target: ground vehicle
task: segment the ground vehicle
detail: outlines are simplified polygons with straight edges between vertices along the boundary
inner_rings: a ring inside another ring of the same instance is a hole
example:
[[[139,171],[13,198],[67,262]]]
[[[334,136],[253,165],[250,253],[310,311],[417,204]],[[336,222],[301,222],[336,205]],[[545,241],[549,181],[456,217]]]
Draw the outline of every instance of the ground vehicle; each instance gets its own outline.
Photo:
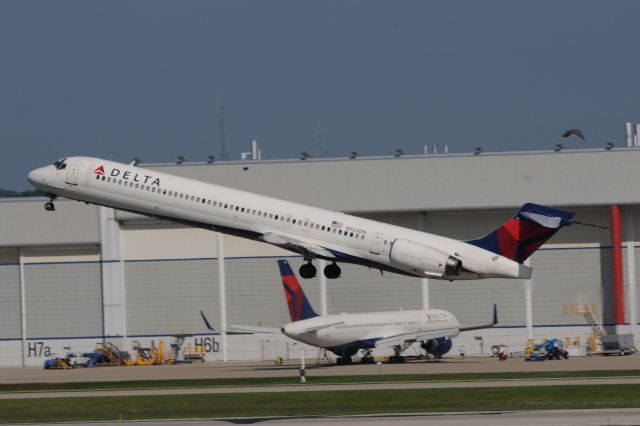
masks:
[[[80,366],[84,367],[88,367],[90,363],[90,359],[89,354],[82,353],[76,352],[71,352],[66,355],[67,362],[73,369]]]

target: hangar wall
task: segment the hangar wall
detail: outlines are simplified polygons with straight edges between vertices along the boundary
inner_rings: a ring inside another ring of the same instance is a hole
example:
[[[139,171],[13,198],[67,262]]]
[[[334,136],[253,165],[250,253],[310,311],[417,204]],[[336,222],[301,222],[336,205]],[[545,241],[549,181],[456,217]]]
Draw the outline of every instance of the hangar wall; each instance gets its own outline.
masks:
[[[144,343],[176,333],[196,333],[194,339],[210,339],[212,350],[206,357],[212,360],[221,359],[219,335],[208,333],[197,311],[202,310],[216,327],[221,323],[219,311],[216,234],[117,211],[114,219],[120,239],[120,260],[107,253],[111,241],[102,236],[98,208],[71,201],[58,200],[56,214],[45,213],[40,199],[0,201],[0,260],[0,365],[40,365],[48,352],[64,352],[65,345],[77,350],[89,350],[104,339],[110,284],[105,281],[105,270],[117,263],[123,264],[125,335],[108,338],[129,349],[134,339]],[[433,173],[434,159],[411,159],[402,164],[403,159],[370,160],[370,164],[384,164],[395,169],[401,182],[409,175],[411,182],[407,191],[398,191],[390,181],[375,194],[368,194],[368,184],[356,186],[364,190],[348,198],[329,183],[334,179],[345,180],[367,164],[359,163],[351,173],[339,162],[249,164],[250,170],[261,169],[256,175],[246,174],[241,163],[218,166],[157,166],[169,171],[242,186],[254,185],[283,197],[320,204],[325,202],[341,210],[351,208],[365,217],[461,239],[475,238],[487,233],[513,214],[515,205],[528,200],[529,193],[505,184],[483,196],[467,198],[467,191],[476,191],[475,173],[483,184],[491,185],[497,178],[484,168],[498,160],[481,163],[474,158],[464,182],[446,178],[449,197],[432,198],[442,191],[442,185],[423,185],[432,181],[421,166]],[[613,323],[610,231],[574,226],[564,229],[532,257],[534,272],[533,307],[535,337],[589,336],[590,330],[583,317],[564,314],[563,304],[573,302],[595,303],[607,323]],[[508,344],[513,351],[522,347],[526,338],[523,282],[516,280],[489,280],[451,283],[429,279],[430,306],[452,311],[464,326],[488,323],[492,303],[497,303],[501,327],[457,337],[454,347],[466,345],[468,355],[477,352],[488,353],[492,344]],[[228,324],[277,327],[289,321],[275,260],[286,255],[296,268],[303,261],[287,252],[267,245],[227,236],[225,240]],[[422,280],[344,264],[342,279],[328,282],[328,313],[413,309],[422,307]],[[560,204],[576,212],[582,222],[609,225],[609,200],[640,201],[640,197],[627,191],[613,191],[614,183],[596,184],[604,172],[583,181],[576,196],[578,206],[570,206],[574,198],[566,196]],[[274,353],[295,357],[302,346],[288,340],[241,335],[228,337],[229,359],[271,359]],[[566,155],[562,156],[568,169],[590,165],[600,157],[602,167],[615,167],[611,153]],[[548,154],[515,156],[524,177],[528,172],[534,182],[543,178],[531,172],[549,159]],[[329,178],[326,189],[316,188],[313,193],[289,190],[300,187],[323,170]],[[319,288],[317,278],[302,282],[313,306],[319,311]],[[633,215],[633,235],[640,235],[640,209],[629,203],[622,210]],[[550,199],[561,193],[569,193],[575,182],[557,182]],[[21,279],[24,283],[26,337],[22,339]],[[635,268],[640,267],[640,244],[635,243]],[[628,288],[626,252],[624,248],[625,292]],[[409,173],[403,176],[400,165],[410,162]],[[533,201],[547,203],[539,189]],[[557,175],[554,166],[545,165],[546,173]],[[47,223],[35,233],[33,223]],[[625,157],[634,158],[640,151],[626,152]],[[282,175],[287,177],[270,182],[269,177]],[[381,178],[374,167],[374,180]],[[625,303],[627,322],[630,307]],[[593,205],[584,205],[591,196]],[[624,169],[628,159],[618,168]]]

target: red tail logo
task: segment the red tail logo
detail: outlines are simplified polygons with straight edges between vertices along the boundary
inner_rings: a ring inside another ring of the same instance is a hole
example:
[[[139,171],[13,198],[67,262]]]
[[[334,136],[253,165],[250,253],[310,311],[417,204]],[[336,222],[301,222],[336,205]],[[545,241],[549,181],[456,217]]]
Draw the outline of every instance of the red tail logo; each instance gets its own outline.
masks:
[[[105,174],[104,167],[101,165],[95,169],[93,173],[99,175],[103,175]]]

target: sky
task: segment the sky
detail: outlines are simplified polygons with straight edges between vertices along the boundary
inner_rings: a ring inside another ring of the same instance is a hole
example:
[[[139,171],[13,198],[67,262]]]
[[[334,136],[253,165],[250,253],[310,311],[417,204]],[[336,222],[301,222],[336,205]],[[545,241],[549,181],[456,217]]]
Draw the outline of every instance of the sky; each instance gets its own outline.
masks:
[[[600,148],[608,141],[624,146],[624,122],[640,122],[640,1],[427,1],[392,0],[148,1],[65,1],[0,0],[0,147],[0,189],[28,190],[27,171],[69,155],[89,155],[129,163],[134,156],[146,162],[173,162],[179,154],[192,161],[205,161],[210,154],[220,158],[219,107],[224,106],[224,129],[229,158],[236,161],[256,138],[264,159],[299,158],[303,150],[314,156],[347,157],[353,150],[364,156],[391,155],[396,147],[408,154],[422,154],[424,145],[448,145],[449,152],[471,152],[477,144],[485,151],[547,150],[559,142],[571,148]],[[588,141],[561,138],[563,130],[580,127]]]

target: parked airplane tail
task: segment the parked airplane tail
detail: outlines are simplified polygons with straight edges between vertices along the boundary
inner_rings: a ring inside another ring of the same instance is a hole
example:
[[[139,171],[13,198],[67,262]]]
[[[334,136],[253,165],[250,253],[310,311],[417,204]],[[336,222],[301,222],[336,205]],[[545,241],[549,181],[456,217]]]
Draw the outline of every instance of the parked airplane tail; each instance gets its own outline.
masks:
[[[291,320],[293,322],[319,316],[318,315],[311,306],[304,292],[292,270],[287,260],[278,260],[281,275]]]
[[[494,231],[482,238],[466,242],[516,261],[522,263],[562,227],[571,225],[574,213],[530,203],[523,205],[516,215]]]

